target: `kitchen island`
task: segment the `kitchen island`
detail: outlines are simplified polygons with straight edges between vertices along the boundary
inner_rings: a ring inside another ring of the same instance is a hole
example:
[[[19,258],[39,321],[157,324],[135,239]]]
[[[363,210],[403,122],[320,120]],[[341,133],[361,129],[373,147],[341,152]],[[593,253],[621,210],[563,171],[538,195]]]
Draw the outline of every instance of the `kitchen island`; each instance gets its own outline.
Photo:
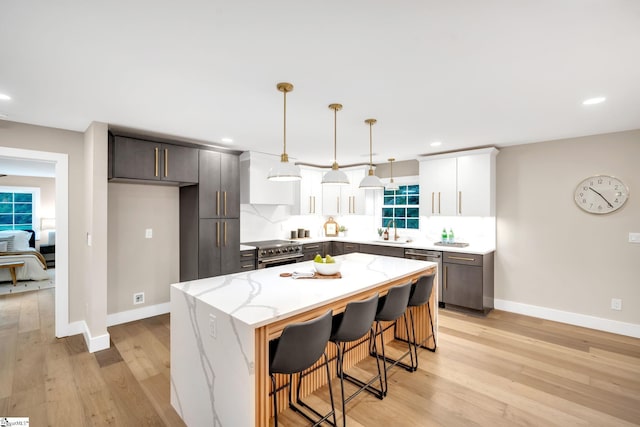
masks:
[[[267,426],[271,416],[268,348],[268,341],[278,337],[285,326],[290,323],[304,321],[318,316],[331,309],[336,313],[342,311],[348,302],[363,299],[378,292],[383,296],[390,287],[402,284],[434,271],[436,264],[422,261],[354,253],[336,258],[341,262],[342,279],[296,279],[280,277],[280,273],[286,272],[312,270],[312,261],[174,284],[171,288],[171,403],[188,426],[212,425]],[[322,386],[321,371],[316,371],[304,380],[303,396]],[[419,313],[416,319],[418,326],[417,335],[426,337],[429,329],[426,313]],[[348,364],[352,365],[369,355],[365,343],[360,351],[351,351]],[[435,325],[437,326],[437,297],[435,289],[431,301]],[[389,330],[385,340],[393,340],[393,331]],[[285,405],[286,399],[278,399]]]

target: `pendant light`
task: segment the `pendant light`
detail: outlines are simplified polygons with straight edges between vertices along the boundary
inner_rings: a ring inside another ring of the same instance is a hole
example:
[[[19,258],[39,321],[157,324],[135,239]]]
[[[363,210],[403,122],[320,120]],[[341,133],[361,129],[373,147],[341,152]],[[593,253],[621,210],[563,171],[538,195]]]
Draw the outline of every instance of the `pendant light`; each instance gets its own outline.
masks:
[[[268,175],[268,179],[272,181],[296,181],[301,180],[301,173],[299,167],[294,164],[289,163],[286,151],[286,98],[287,92],[293,91],[293,85],[290,83],[283,82],[277,84],[277,89],[284,93],[284,115],[283,138],[283,151],[280,162],[275,166],[271,168]]]
[[[372,126],[378,121],[372,118],[367,120],[366,118],[365,123],[369,125],[370,131],[370,159],[368,175],[364,177],[360,183],[359,188],[368,189],[380,189],[385,188],[383,184],[380,180],[374,173],[372,162]]]
[[[342,109],[342,104],[330,104],[329,107],[330,109],[334,110],[334,161],[331,170],[324,175],[322,180],[322,184],[339,185],[348,185],[349,181],[345,173],[339,170],[339,167],[337,161],[337,111]]]
[[[391,191],[398,190],[399,188],[398,183],[397,185],[394,181],[393,174],[393,163],[395,160],[395,158],[389,158],[388,160],[390,163],[390,183],[386,184],[384,188]]]

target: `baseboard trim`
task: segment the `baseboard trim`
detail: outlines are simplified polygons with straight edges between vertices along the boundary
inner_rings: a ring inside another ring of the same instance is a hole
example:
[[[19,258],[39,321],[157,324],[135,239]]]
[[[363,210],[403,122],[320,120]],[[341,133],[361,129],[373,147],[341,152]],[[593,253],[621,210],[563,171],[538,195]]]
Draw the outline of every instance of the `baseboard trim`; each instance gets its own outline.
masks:
[[[107,315],[107,327],[113,326],[154,316],[169,313],[170,311],[170,303],[164,303],[121,312],[113,313]]]
[[[516,313],[539,318],[555,321],[602,331],[609,332],[636,338],[640,338],[640,325],[623,322],[565,311],[500,299],[495,299],[494,302],[495,309]]]
[[[70,323],[67,332],[69,332],[68,336],[72,335],[76,335],[81,333],[84,337],[89,353],[93,353],[99,351],[107,349],[110,347],[110,336],[108,333],[93,337],[85,320]]]

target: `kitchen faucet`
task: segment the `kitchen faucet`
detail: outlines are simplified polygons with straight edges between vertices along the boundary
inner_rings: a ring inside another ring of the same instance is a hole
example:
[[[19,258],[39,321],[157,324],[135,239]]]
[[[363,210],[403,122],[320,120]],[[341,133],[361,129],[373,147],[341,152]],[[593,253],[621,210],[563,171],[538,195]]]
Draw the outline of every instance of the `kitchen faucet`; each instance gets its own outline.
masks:
[[[386,229],[388,235],[389,228],[391,223],[393,223],[394,231],[394,241],[397,241],[399,236],[398,237],[397,230],[396,219],[391,219],[393,220],[389,221]]]

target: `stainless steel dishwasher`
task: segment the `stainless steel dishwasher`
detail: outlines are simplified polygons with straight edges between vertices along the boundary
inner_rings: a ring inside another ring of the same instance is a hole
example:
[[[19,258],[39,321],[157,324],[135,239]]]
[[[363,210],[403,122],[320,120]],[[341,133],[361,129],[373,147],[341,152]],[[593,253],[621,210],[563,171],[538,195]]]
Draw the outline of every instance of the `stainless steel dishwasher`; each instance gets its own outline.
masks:
[[[442,252],[438,251],[419,249],[405,249],[405,258],[412,259],[427,261],[437,263],[436,285],[438,289],[438,303],[439,307],[444,307],[443,296],[443,291],[441,277],[443,273],[442,266]]]

